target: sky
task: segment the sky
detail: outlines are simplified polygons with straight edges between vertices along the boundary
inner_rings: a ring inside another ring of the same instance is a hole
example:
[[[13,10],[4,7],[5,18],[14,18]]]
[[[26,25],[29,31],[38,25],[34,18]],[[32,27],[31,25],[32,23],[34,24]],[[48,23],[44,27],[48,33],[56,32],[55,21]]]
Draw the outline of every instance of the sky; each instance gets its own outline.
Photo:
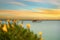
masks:
[[[39,18],[41,17],[41,18],[52,18],[52,19],[55,18],[55,19],[60,19],[60,0],[0,0],[0,16],[4,16],[5,17],[7,16],[8,17],[8,16],[11,17],[12,16],[12,17],[24,17],[25,18],[25,17],[28,17],[28,18],[31,17],[32,18],[32,17],[38,17]],[[53,18],[52,17],[53,17]]]
[[[0,0],[0,10],[32,10],[35,11],[33,10],[41,8],[48,9],[60,9],[60,0]]]

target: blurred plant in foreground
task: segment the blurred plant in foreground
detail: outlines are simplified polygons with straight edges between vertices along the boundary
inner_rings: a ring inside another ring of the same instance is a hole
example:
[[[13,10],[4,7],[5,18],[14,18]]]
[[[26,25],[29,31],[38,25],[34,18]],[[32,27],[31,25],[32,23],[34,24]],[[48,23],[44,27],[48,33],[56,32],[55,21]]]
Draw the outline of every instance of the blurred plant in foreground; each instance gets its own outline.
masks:
[[[36,36],[38,35],[33,33],[35,32],[30,31],[30,24],[25,25],[27,26],[27,28],[26,30],[23,26],[23,24],[17,25],[18,24],[13,24],[7,23],[9,24],[1,24],[2,26],[0,28],[0,40],[40,40],[38,36]],[[40,35],[42,35],[42,32],[40,32]],[[9,20],[8,21],[9,23]],[[28,30],[27,31],[27,29],[28,29]]]

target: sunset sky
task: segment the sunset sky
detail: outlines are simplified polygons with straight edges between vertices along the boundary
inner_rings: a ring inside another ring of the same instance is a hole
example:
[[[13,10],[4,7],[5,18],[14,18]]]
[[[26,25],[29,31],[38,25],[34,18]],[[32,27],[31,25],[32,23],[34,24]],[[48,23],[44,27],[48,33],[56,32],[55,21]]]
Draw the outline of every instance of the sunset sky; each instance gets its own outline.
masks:
[[[60,0],[0,0],[0,16],[4,16],[2,15],[6,16],[6,15],[10,16],[11,15],[12,16],[13,15],[21,17],[23,15],[25,17],[45,17],[43,18],[48,17],[48,18],[51,17],[55,17],[60,18]]]
[[[0,0],[0,10],[32,10],[34,8],[42,8],[55,9],[59,9],[60,7],[60,0]]]

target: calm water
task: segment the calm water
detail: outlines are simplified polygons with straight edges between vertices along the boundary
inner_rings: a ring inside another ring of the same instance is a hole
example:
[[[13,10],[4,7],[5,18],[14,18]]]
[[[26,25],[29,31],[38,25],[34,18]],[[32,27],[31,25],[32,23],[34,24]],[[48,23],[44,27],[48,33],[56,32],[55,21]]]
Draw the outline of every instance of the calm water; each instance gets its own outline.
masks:
[[[28,21],[24,21],[24,25],[26,29],[26,25],[27,23],[31,24],[31,31],[33,31],[33,32],[38,34],[38,32],[43,32],[43,36],[44,40],[60,40],[60,21],[48,21],[36,22]]]
[[[43,36],[44,40],[60,40],[60,21],[44,21],[38,22],[40,21],[36,22],[28,21],[24,21],[24,23],[23,23],[25,28],[26,28],[26,24],[29,24],[27,23],[31,24],[31,31],[32,31],[37,34],[39,33],[37,32],[43,32]],[[18,24],[22,23],[21,22],[20,20]]]

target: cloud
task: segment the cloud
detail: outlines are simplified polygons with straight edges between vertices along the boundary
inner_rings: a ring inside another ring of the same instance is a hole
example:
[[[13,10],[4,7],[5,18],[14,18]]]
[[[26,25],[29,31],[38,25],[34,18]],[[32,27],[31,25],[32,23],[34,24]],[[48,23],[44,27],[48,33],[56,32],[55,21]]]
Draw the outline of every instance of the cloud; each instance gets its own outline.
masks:
[[[23,6],[27,6],[27,5],[21,2],[18,2],[14,0],[0,0],[0,4],[7,4],[18,5]]]
[[[16,0],[0,0],[0,4],[3,3],[1,4],[12,2]]]
[[[9,2],[10,4],[19,5],[24,6],[28,6],[20,2]]]
[[[43,2],[43,0],[25,0],[25,1],[36,2]]]
[[[28,20],[28,19],[31,19],[32,20],[32,19],[41,20],[41,19],[55,19],[56,20],[56,19],[60,19],[60,13],[59,12],[60,12],[60,10],[53,10],[54,13],[53,14],[51,13],[51,14],[47,14],[48,13],[32,12],[32,11],[25,10],[25,11],[18,11],[18,10],[0,10],[0,15],[2,15],[0,16],[1,19],[1,16],[2,16],[2,18],[6,18],[7,16],[8,18],[20,18],[20,19],[25,19]],[[59,11],[58,14],[57,13],[55,14],[56,11]],[[52,12],[52,11],[51,11]],[[55,11],[55,12],[54,11]],[[4,15],[5,14],[5,15]]]
[[[34,2],[38,2],[49,3],[55,4],[59,5],[60,1],[60,0],[24,0],[27,1]]]
[[[26,1],[33,2],[42,3],[46,3],[49,4],[47,3],[51,4],[56,5],[56,8],[60,8],[60,0],[24,0]]]
[[[36,8],[31,10],[35,10],[37,12],[45,14],[57,14],[55,15],[60,14],[60,9],[48,9],[40,8]]]

